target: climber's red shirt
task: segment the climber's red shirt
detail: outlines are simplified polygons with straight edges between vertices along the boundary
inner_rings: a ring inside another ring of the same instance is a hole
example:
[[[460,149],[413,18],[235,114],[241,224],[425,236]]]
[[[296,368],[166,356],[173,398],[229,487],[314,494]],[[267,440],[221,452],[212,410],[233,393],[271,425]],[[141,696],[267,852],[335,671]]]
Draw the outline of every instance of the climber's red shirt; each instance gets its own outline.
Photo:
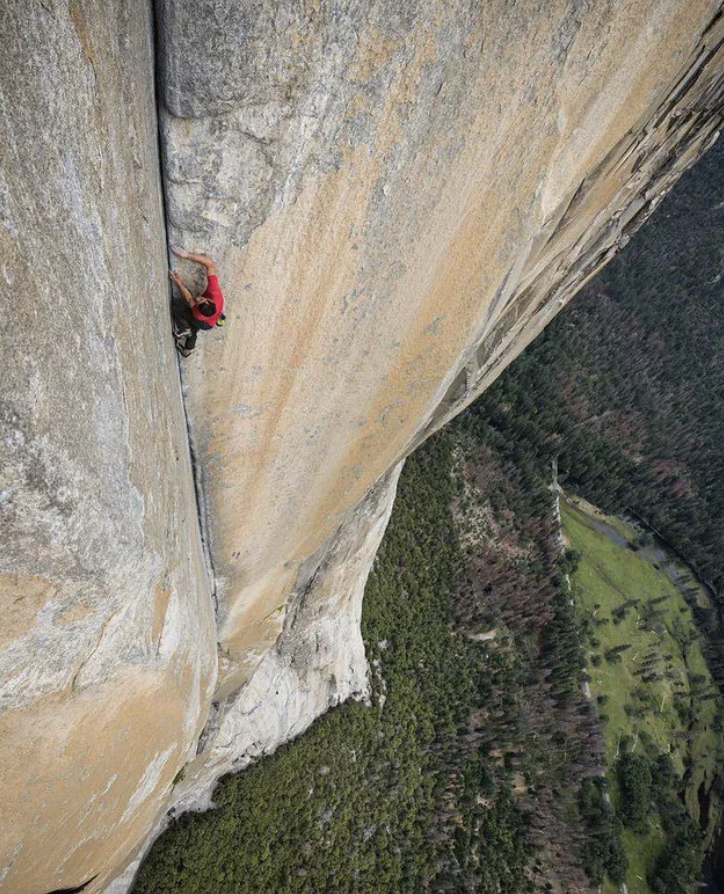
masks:
[[[191,310],[192,315],[196,321],[201,324],[202,328],[213,328],[216,324],[223,311],[224,305],[224,299],[216,275],[210,274],[208,277],[208,282],[207,287],[200,299],[209,301],[216,307],[212,315],[206,317],[200,310],[198,304],[193,306]]]

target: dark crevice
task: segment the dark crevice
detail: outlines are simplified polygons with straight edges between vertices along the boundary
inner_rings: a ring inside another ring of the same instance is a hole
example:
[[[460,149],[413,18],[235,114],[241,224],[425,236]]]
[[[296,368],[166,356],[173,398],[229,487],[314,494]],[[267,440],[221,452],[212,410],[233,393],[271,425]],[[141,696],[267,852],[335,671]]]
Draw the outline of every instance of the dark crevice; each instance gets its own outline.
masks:
[[[69,888],[58,889],[48,892],[48,894],[77,894],[77,892],[81,892],[87,888],[98,876],[98,873],[80,885],[75,887]]]
[[[168,207],[165,184],[166,176],[166,167],[164,146],[160,126],[159,111],[165,107],[162,94],[160,23],[157,2],[150,0],[150,26],[152,33],[153,75],[156,104],[157,159],[160,182],[161,205],[166,249],[166,260],[168,268],[172,268],[172,259],[169,253],[168,224]],[[216,618],[219,610],[218,602],[216,576],[211,550],[207,512],[201,469],[194,449],[190,421],[182,388],[180,388],[180,396],[186,427],[186,439],[191,464],[198,525],[203,553],[209,578],[209,582]],[[169,295],[172,313],[172,291],[169,283]],[[179,363],[179,373],[181,377],[180,359],[176,357]]]
[[[210,580],[211,593],[214,605],[215,617],[218,618],[219,608],[217,590],[217,581],[208,534],[209,528],[208,505],[204,497],[204,492],[201,467],[199,463],[194,449],[189,417],[186,408],[185,401],[182,394],[182,404],[186,421],[187,435],[187,441],[191,463],[199,531],[204,555]]]

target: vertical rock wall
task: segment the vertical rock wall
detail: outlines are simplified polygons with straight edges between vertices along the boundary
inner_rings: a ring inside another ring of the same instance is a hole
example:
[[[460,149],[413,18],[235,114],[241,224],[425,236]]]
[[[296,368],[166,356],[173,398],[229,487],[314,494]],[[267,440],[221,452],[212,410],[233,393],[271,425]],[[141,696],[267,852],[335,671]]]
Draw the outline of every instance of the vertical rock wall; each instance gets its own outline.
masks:
[[[267,650],[250,682],[239,691],[215,701],[194,762],[187,766],[184,779],[174,790],[169,814],[211,808],[214,784],[223,774],[241,770],[253,761],[304,731],[321,713],[347,699],[366,697],[368,690],[368,668],[360,628],[363,595],[366,581],[391,513],[401,465],[384,476],[355,510],[354,519],[338,530],[305,565],[289,601],[282,632],[273,648]],[[140,863],[141,854],[103,894],[126,894]],[[150,845],[169,819],[162,815],[145,844]]]
[[[201,348],[186,366],[192,432],[198,456],[220,605],[220,696],[226,696],[247,681],[282,628],[287,600],[304,565],[345,521],[381,475],[484,387],[640,223],[664,191],[713,138],[721,122],[722,5],[714,0],[614,0],[610,2],[423,0],[396,5],[380,0],[288,3],[159,0],[165,169],[171,237],[188,248],[209,251],[218,259],[230,317],[226,329],[201,336]]]
[[[196,509],[175,356],[169,337],[168,286],[160,194],[149,8],[122,0],[45,0],[0,4],[0,132],[0,606],[0,890],[5,894],[36,894],[78,887],[95,877],[95,889],[128,862],[166,802],[179,769],[194,756],[215,681],[215,642],[212,606],[199,544]]]
[[[101,0],[31,0],[0,5],[0,33],[8,36],[0,63],[0,299],[2,305],[0,419],[0,892],[38,894],[65,889],[101,890],[163,824],[164,810],[207,805],[214,779],[299,732],[330,704],[365,691],[366,670],[358,626],[363,586],[390,511],[400,459],[483,389],[646,217],[663,193],[714,138],[722,119],[724,21],[719,0],[484,0],[300,0],[156,0],[161,47],[163,175],[172,241],[216,255],[228,303],[228,327],[200,336],[200,348],[184,367],[200,509],[213,569],[208,582],[199,536],[196,496],[171,342],[156,142],[150,9],[143,3]],[[217,630],[209,583],[219,603]]]

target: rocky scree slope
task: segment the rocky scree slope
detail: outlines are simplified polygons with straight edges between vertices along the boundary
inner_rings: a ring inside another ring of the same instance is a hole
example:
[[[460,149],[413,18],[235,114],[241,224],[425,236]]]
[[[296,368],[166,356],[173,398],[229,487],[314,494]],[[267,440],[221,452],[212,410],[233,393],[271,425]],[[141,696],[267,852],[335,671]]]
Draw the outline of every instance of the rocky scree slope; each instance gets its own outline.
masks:
[[[27,894],[72,889],[99,891],[126,866],[110,890],[123,890],[133,872],[132,857],[162,828],[167,811],[207,805],[215,779],[299,732],[329,705],[366,690],[366,665],[357,623],[364,582],[388,516],[400,462],[408,452],[479,393],[642,222],[680,173],[708,147],[721,124],[724,20],[719,2],[659,0],[516,2],[309,2],[157,0],[160,105],[154,103],[151,9],[114,0],[45,0],[0,8],[0,31],[13,36],[0,63],[0,107],[5,137],[0,147],[0,291],[8,326],[1,331],[3,364],[0,514],[3,641],[0,645],[2,817],[0,824],[0,891]],[[205,334],[183,374],[196,474],[195,491],[168,323],[161,179],[171,240],[217,256],[231,316],[226,330]],[[199,534],[199,515],[214,574],[208,581]],[[163,176],[157,171],[156,113],[161,129]]]

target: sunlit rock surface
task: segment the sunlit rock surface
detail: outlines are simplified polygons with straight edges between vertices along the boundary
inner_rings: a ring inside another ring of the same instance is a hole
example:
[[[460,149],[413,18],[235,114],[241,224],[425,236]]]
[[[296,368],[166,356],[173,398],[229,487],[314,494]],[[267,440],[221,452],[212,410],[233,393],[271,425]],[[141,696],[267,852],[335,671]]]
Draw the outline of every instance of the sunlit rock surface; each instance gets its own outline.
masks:
[[[290,599],[283,630],[275,646],[267,651],[247,687],[214,705],[197,760],[186,767],[183,781],[174,790],[172,814],[189,809],[206,809],[211,806],[212,785],[222,774],[241,770],[257,758],[304,731],[319,714],[349,698],[364,698],[368,692],[368,669],[360,630],[363,590],[391,512],[401,465],[386,475],[354,511],[353,518],[307,564]],[[105,894],[124,894],[139,864],[136,860],[124,875],[108,888]],[[161,817],[148,843],[165,827],[167,817]]]
[[[160,127],[168,224],[172,241],[215,254],[228,302],[227,328],[204,334],[183,372],[196,482],[170,337],[154,101],[151,12],[145,4],[106,0],[39,0],[0,4],[0,32],[8,36],[0,63],[0,295],[3,311],[0,410],[0,783],[0,892],[38,894],[86,885],[86,892],[126,890],[136,857],[173,811],[208,805],[214,781],[305,728],[323,709],[367,690],[359,620],[364,583],[389,514],[401,458],[484,388],[639,225],[678,176],[710,143],[721,124],[724,18],[713,0],[618,0],[345,2],[248,0],[157,0]]]
[[[213,609],[200,546],[194,492],[173,346],[169,342],[166,260],[158,174],[149,13],[141,3],[0,3],[0,131],[0,573],[0,890],[9,894],[35,894],[77,887],[95,876],[94,891],[130,860],[164,806],[179,768],[194,755],[214,687],[216,658]]]
[[[642,222],[665,191],[712,139],[721,123],[722,19],[718,1],[624,0],[600,3],[421,0],[400,4],[382,2],[299,3],[162,0],[160,10],[162,125],[169,222],[173,242],[215,255],[228,302],[228,326],[200,338],[201,348],[186,366],[188,407],[218,588],[221,697],[247,681],[279,633],[300,569],[384,472],[481,391]]]

